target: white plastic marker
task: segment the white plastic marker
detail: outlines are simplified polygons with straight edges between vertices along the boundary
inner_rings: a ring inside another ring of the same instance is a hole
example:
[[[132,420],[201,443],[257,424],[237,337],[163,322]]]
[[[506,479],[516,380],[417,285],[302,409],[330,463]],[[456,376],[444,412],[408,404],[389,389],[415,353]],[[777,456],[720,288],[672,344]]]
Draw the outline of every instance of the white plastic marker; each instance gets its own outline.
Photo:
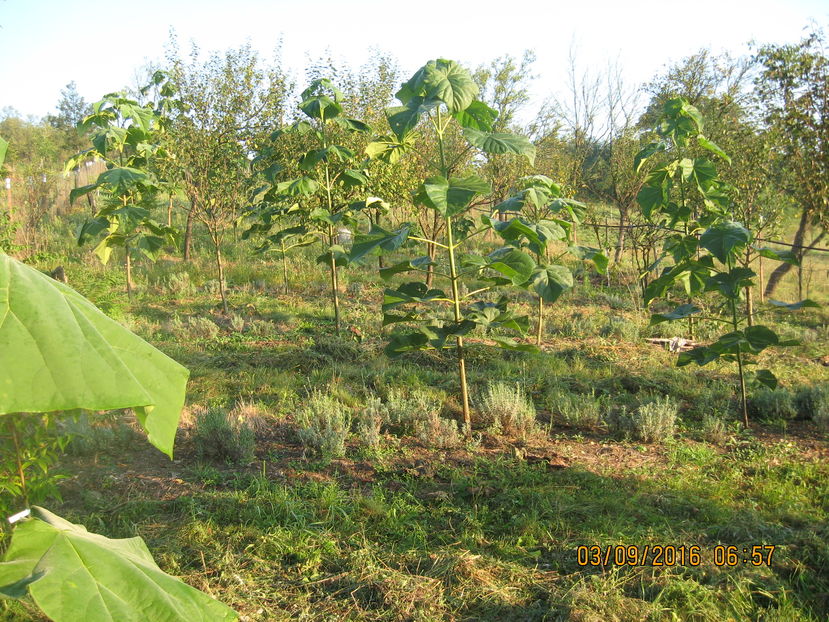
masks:
[[[13,524],[27,517],[31,514],[31,510],[27,508],[24,510],[13,515],[8,518],[8,523]]]

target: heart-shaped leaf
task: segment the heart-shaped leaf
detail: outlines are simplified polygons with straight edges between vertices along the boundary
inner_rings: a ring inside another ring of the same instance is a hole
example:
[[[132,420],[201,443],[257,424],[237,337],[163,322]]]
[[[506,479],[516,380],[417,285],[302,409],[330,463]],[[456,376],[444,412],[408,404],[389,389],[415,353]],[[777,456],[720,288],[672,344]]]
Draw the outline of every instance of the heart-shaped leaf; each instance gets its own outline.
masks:
[[[0,591],[8,595],[15,593],[2,586],[17,585],[26,591],[45,614],[57,622],[75,622],[80,619],[89,622],[145,622],[149,620],[163,620],[171,622],[219,622],[237,620],[237,614],[228,607],[178,579],[163,572],[155,562],[141,538],[111,539],[87,531],[83,526],[71,523],[42,508],[34,506],[31,517],[16,526],[10,545],[0,566]]]
[[[536,268],[533,273],[531,281],[533,290],[537,293],[542,300],[549,303],[555,302],[564,292],[573,287],[573,275],[567,267],[559,265],[543,265]]]
[[[737,256],[751,241],[751,233],[738,222],[728,221],[713,225],[703,233],[699,243],[723,264],[730,264]]]
[[[69,287],[11,258],[0,252],[0,345],[0,364],[4,377],[0,385],[0,415],[19,412],[48,412],[78,409],[101,410],[133,408],[151,443],[171,457],[189,371],[102,313],[91,303]]]
[[[667,321],[673,321],[683,319],[700,312],[702,310],[694,304],[683,304],[671,311],[666,313],[654,314],[651,316],[650,325],[655,325]]]
[[[473,145],[485,153],[492,154],[499,154],[512,153],[525,156],[532,166],[535,161],[536,147],[526,137],[507,133],[497,133],[482,131],[471,128],[464,128],[463,133],[467,140]]]
[[[443,59],[437,59],[426,64],[423,79],[424,96],[428,99],[436,99],[442,101],[452,113],[464,110],[470,105],[479,92],[479,88],[467,70],[462,67],[455,61]]]

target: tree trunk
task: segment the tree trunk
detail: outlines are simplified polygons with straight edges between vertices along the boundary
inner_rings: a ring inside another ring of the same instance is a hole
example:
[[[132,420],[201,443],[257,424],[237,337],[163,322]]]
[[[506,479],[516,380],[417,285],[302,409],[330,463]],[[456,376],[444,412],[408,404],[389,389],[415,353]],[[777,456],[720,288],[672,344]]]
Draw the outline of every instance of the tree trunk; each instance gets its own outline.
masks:
[[[434,275],[434,265],[431,264],[427,266],[427,271],[425,283],[428,289],[432,287]],[[435,245],[430,243],[431,244],[427,244],[427,253],[432,263],[435,260],[437,247]]]
[[[224,274],[223,264],[220,247],[221,245],[221,241],[218,237],[211,236],[215,249],[215,256],[218,272],[220,293],[224,315],[228,315],[228,306],[226,296]]]
[[[621,260],[622,255],[624,251],[625,244],[626,224],[625,224],[627,213],[627,208],[620,208],[619,234],[613,262],[618,264]]]
[[[770,276],[765,291],[765,297],[771,297],[781,281],[791,269],[792,265],[784,262],[773,271]],[[809,220],[809,213],[804,210],[801,216],[800,222],[793,241],[793,250],[802,260],[803,246],[805,235]]]
[[[167,226],[170,227],[172,226],[172,222],[173,200],[173,194],[171,193],[169,197],[167,215]]]
[[[191,253],[194,217],[194,209],[191,204],[191,207],[187,215],[185,230],[183,256],[184,261],[191,261]]]
[[[331,251],[329,252],[330,260],[330,273],[332,294],[335,322],[335,331],[339,337],[341,330],[341,325],[338,289],[339,287],[336,260],[335,254]],[[332,247],[334,243],[334,230],[332,225],[329,225],[329,243]]]

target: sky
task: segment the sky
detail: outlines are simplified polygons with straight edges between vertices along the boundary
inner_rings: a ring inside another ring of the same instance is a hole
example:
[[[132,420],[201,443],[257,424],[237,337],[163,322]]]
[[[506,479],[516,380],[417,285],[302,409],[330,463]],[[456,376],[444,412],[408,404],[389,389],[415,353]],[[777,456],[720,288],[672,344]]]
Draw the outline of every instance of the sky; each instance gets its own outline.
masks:
[[[337,61],[359,68],[376,48],[397,58],[406,78],[425,62],[438,57],[454,59],[472,69],[506,53],[519,58],[526,48],[536,52],[531,106],[564,90],[569,50],[574,48],[580,66],[596,71],[606,68],[609,62],[619,63],[628,84],[643,83],[671,64],[705,47],[738,55],[750,53],[748,42],[787,43],[799,41],[811,23],[829,26],[828,0],[692,0],[684,2],[643,0],[572,0],[568,2],[525,0],[455,0],[404,2],[365,0],[236,0],[232,2],[212,0],[83,0],[0,0],[0,110],[9,105],[24,115],[42,116],[55,111],[63,86],[74,80],[81,95],[90,102],[132,83],[141,66],[163,59],[172,28],[185,52],[192,40],[205,51],[222,50],[249,42],[268,58],[281,40],[283,62],[301,84],[308,60],[330,55]]]

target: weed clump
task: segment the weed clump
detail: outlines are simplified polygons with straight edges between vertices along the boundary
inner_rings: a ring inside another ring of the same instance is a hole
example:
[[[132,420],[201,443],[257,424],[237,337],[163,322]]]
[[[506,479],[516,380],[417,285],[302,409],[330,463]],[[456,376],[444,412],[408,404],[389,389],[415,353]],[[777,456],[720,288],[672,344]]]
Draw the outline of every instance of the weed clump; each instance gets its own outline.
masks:
[[[804,418],[813,420],[818,426],[825,430],[829,430],[829,385],[821,384],[801,388],[797,393],[795,397],[795,407],[799,415]]]
[[[238,464],[247,464],[255,460],[255,437],[253,429],[242,418],[233,416],[223,409],[217,408],[209,408],[196,419],[193,438],[199,458]]]
[[[454,420],[441,417],[438,412],[432,411],[427,417],[416,423],[415,434],[423,445],[443,449],[453,448],[459,446],[461,442],[461,438],[457,422]]]
[[[443,400],[436,393],[423,389],[416,388],[406,391],[393,387],[389,392],[387,404],[389,416],[389,426],[399,433],[415,435],[424,445],[440,448],[449,448],[458,446],[461,442],[457,422],[440,416],[443,404]]]
[[[609,423],[618,432],[635,440],[649,443],[662,442],[669,438],[673,435],[678,408],[678,404],[669,397],[665,396],[639,406],[635,411],[628,413],[625,407],[611,416]]]
[[[161,289],[164,293],[177,296],[188,295],[193,295],[195,288],[192,283],[188,272],[180,272],[171,274],[162,278],[159,283]]]
[[[318,390],[314,390],[307,401],[299,410],[296,415],[297,432],[299,439],[305,448],[311,450],[324,460],[345,456],[345,442],[350,431],[352,419],[344,404],[326,393]]]
[[[588,394],[574,394],[564,390],[557,390],[546,396],[545,401],[550,410],[559,414],[564,423],[573,427],[595,428],[601,424],[605,407],[601,398],[592,391]]]
[[[213,340],[218,337],[221,328],[208,318],[204,317],[190,317],[183,321],[176,315],[169,323],[167,328],[168,332],[178,339],[185,340],[200,339]]]
[[[797,414],[797,409],[795,405],[795,398],[793,394],[786,389],[781,388],[771,389],[764,387],[753,394],[748,401],[749,414],[754,417],[764,420],[785,419],[793,419]]]
[[[382,427],[388,423],[389,419],[389,410],[377,396],[371,396],[368,399],[364,408],[360,410],[357,419],[356,431],[362,445],[371,449],[377,449],[380,445],[382,439],[381,434]]]
[[[234,313],[230,318],[229,322],[231,327],[234,332],[241,333],[245,326],[245,322],[244,318]]]
[[[486,389],[478,407],[483,420],[493,431],[501,431],[524,438],[533,433],[537,427],[535,406],[518,384],[494,383],[490,382]]]
[[[75,455],[90,455],[98,453],[118,453],[131,446],[137,438],[136,432],[123,420],[115,419],[112,415],[99,417],[94,422],[86,412],[75,418],[68,418],[62,425],[61,433],[70,439],[65,448],[67,453]]]
[[[715,445],[722,445],[729,439],[728,427],[724,419],[720,417],[710,414],[705,414],[702,419],[701,426],[702,435],[705,440]]]
[[[389,416],[389,424],[397,432],[404,434],[414,434],[418,422],[428,419],[431,413],[438,412],[442,409],[442,401],[438,395],[425,389],[413,388],[407,391],[396,387],[389,390],[387,405]]]

